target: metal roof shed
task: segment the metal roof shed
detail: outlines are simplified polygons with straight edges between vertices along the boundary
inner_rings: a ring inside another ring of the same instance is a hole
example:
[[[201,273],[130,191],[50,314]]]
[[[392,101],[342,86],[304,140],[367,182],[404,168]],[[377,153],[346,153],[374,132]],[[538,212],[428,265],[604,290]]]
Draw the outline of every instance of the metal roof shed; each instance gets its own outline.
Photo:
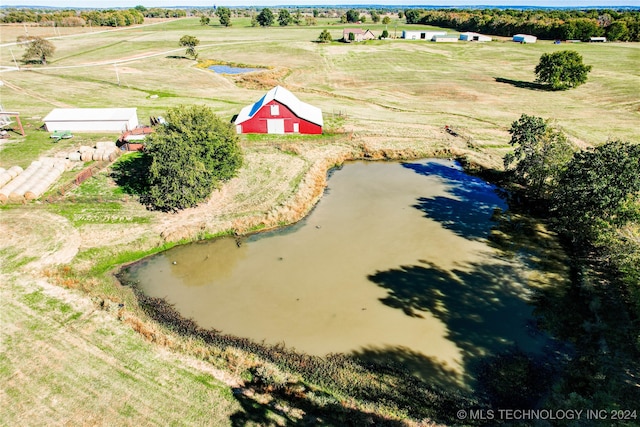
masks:
[[[75,132],[111,132],[118,133],[138,127],[137,108],[58,108],[51,111],[44,119],[46,129],[50,132],[58,130],[69,130]]]

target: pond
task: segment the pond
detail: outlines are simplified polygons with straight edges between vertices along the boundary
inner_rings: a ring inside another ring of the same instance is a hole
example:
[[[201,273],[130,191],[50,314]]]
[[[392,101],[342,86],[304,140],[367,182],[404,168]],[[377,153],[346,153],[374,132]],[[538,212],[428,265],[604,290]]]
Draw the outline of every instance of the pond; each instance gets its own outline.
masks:
[[[216,73],[221,74],[239,74],[256,71],[262,71],[266,69],[262,68],[250,68],[236,67],[225,65],[213,65],[208,68]]]
[[[325,194],[314,210],[301,222],[281,230],[253,235],[238,242],[233,237],[181,246],[149,258],[129,268],[126,274],[149,296],[166,298],[185,317],[194,319],[202,327],[218,329],[225,333],[273,344],[282,344],[310,354],[348,353],[374,361],[400,363],[417,376],[446,385],[465,387],[474,379],[470,368],[480,358],[515,347],[528,352],[541,352],[548,340],[533,327],[528,281],[534,275],[538,283],[545,272],[537,270],[517,256],[507,256],[488,242],[495,211],[508,208],[494,186],[464,173],[454,161],[432,159],[408,162],[352,162],[331,173]]]

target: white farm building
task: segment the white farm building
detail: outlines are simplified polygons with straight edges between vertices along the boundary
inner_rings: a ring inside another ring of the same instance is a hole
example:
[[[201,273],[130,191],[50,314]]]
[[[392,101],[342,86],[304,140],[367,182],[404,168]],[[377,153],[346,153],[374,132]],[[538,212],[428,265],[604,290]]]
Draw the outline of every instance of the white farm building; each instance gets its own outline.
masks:
[[[437,36],[446,36],[447,33],[442,31],[404,31],[403,29],[402,36],[403,39],[414,40],[424,40],[431,41]]]
[[[472,41],[485,42],[492,41],[492,37],[473,32],[465,32],[460,34],[459,39],[462,41]]]
[[[48,132],[68,130],[74,132],[111,132],[118,133],[136,128],[139,124],[137,114],[137,108],[58,108],[51,111],[44,119],[45,126]]]
[[[532,35],[522,34],[518,34],[514,35],[512,40],[515,42],[523,43],[536,43],[537,39],[537,37]]]

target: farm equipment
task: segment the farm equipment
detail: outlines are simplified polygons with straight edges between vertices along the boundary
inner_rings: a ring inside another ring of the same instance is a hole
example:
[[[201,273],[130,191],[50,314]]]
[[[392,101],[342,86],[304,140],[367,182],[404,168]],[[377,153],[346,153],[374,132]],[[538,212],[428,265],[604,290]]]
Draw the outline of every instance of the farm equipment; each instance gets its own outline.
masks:
[[[451,135],[455,137],[456,137],[460,135],[452,128],[448,125],[445,125],[445,131]]]
[[[61,139],[68,139],[73,137],[71,131],[67,130],[57,130],[59,131],[54,131],[50,136],[50,138],[54,139],[54,142],[58,142]]]

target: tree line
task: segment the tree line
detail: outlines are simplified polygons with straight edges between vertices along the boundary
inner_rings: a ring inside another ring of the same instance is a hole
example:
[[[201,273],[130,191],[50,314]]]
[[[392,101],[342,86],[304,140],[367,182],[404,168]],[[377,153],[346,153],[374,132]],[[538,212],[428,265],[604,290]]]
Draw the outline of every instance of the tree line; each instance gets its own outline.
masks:
[[[147,8],[143,6],[136,6],[135,8],[119,10],[108,9],[104,10],[84,10],[78,11],[73,9],[59,10],[23,9],[9,9],[0,16],[0,23],[36,23],[42,26],[48,26],[69,27],[90,25],[95,26],[109,26],[113,27],[134,25],[143,23],[145,18],[179,18],[187,15],[186,11],[179,9]]]
[[[617,140],[611,140],[594,148],[577,150],[568,141],[566,135],[548,120],[523,114],[510,128],[511,141],[514,151],[504,157],[505,168],[515,182],[521,185],[529,205],[541,208],[564,238],[578,263],[600,264],[612,273],[608,279],[621,289],[635,319],[640,319],[640,144]],[[631,326],[638,340],[635,344],[640,352],[640,323]]]
[[[609,41],[640,41],[640,11],[596,10],[541,10],[489,9],[440,9],[434,10],[408,9],[403,12],[407,23],[429,25],[450,28],[460,31],[471,31],[503,36],[511,36],[518,33],[532,34],[542,39],[577,40],[587,41],[591,37],[606,36]]]

